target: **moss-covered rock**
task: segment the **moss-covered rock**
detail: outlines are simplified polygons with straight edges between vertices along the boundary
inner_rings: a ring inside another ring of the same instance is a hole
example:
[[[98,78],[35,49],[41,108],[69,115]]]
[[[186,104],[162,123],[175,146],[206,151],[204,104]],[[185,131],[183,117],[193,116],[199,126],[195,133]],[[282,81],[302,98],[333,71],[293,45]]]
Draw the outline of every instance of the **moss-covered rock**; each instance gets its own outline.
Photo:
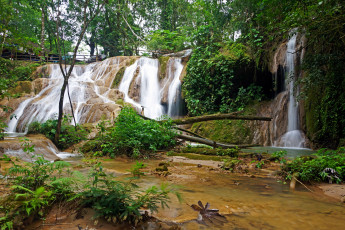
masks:
[[[18,83],[17,81],[17,86],[9,91],[11,92],[9,93],[16,94],[30,94],[32,91],[32,82],[30,81],[19,81]]]
[[[121,83],[121,81],[123,77],[124,73],[126,69],[126,67],[122,67],[117,73],[113,81],[111,88],[118,88],[120,83]]]
[[[80,149],[81,152],[85,154],[89,153],[93,153],[99,151],[101,151],[101,142],[97,140],[90,140],[86,142]]]
[[[159,67],[158,73],[159,75],[159,80],[161,80],[165,78],[166,74],[167,64],[170,58],[171,57],[165,56],[160,56],[158,59],[160,64]]]
[[[182,148],[181,151],[183,153],[193,153],[205,155],[209,155],[226,156],[237,157],[239,150],[238,148],[224,149],[219,148],[213,149],[205,147],[185,147],[187,148]]]
[[[217,121],[211,121],[196,123],[192,125],[191,131],[215,141],[226,143],[235,144],[246,144],[251,143],[254,135],[252,131],[248,121],[236,120],[231,121],[227,120],[221,120]]]

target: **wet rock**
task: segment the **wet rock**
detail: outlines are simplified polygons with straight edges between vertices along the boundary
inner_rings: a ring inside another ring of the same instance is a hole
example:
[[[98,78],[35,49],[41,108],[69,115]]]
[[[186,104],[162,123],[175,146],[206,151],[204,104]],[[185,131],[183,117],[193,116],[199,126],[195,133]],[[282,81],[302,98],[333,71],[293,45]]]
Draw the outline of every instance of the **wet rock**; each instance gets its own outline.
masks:
[[[55,145],[53,144],[51,140],[42,135],[30,135],[26,137],[31,141],[30,145],[34,145],[34,154],[37,155],[42,154],[45,158],[46,160],[50,160],[50,161],[58,159],[57,155],[59,152]],[[0,157],[4,154],[11,156],[17,157],[25,161],[31,161],[31,154],[27,154],[27,153],[23,151],[23,148],[21,138],[13,138],[7,139],[0,141],[0,148],[4,148],[4,152],[0,152]]]
[[[171,165],[167,162],[161,162],[157,165],[164,167],[164,166],[168,167]]]
[[[154,170],[156,170],[156,172],[161,172],[168,171],[168,169],[166,165],[161,166],[163,167],[158,167]]]

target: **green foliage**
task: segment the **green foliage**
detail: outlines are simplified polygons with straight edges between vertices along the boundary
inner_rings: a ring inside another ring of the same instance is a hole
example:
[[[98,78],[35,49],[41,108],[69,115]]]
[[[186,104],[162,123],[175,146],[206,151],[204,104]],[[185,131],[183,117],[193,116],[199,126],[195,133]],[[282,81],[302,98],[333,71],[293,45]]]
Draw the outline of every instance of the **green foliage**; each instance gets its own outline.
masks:
[[[230,43],[223,46],[217,43],[208,44],[209,41],[199,40],[203,44],[207,45],[196,47],[188,64],[186,77],[184,79],[183,88],[189,112],[193,115],[198,115],[206,113],[227,112],[235,111],[244,107],[248,103],[256,99],[261,99],[260,87],[253,85],[249,86],[253,82],[251,70],[254,69],[253,62],[247,52],[246,47],[238,43]]]
[[[301,82],[305,93],[307,113],[306,111],[308,136],[312,141],[317,143],[322,146],[326,146],[336,148],[338,145],[340,139],[345,137],[345,118],[341,115],[345,113],[345,95],[342,93],[345,89],[345,67],[343,64],[345,61],[345,54],[339,51],[335,51],[331,54],[308,54],[305,59],[303,67],[307,72],[306,78],[302,78]]]
[[[12,230],[13,228],[13,221],[8,215],[8,211],[4,216],[0,217],[0,224],[1,230]],[[4,208],[5,207],[0,206],[0,211],[2,212]]]
[[[19,200],[25,207],[25,210],[28,216],[34,211],[41,209],[43,207],[48,205],[50,200],[54,199],[52,191],[46,191],[44,187],[40,187],[33,191],[25,187],[16,185],[11,188],[17,191],[17,192],[15,196],[15,200]]]
[[[0,57],[0,75],[3,77],[2,82],[5,79],[11,80],[11,84],[8,84],[8,87],[12,87],[16,86],[15,81],[29,81],[33,80],[31,77],[31,75],[36,69],[40,64],[36,63],[32,63],[20,61],[15,61],[7,59],[5,59]]]
[[[223,169],[228,170],[232,172],[234,171],[236,167],[242,163],[243,163],[243,161],[238,159],[224,159],[224,161],[223,159],[224,163],[222,167]]]
[[[237,157],[239,152],[239,148],[238,147],[226,149],[219,148],[215,148],[203,147],[204,146],[198,147],[191,147],[187,146],[186,148],[182,148],[181,151],[183,153],[195,153],[205,155],[227,156],[233,157]]]
[[[78,125],[76,127],[72,125],[70,125],[71,121],[71,116],[65,115],[64,115],[61,127],[61,132],[59,141],[57,145],[58,148],[62,149],[66,149],[74,144],[78,143],[83,140],[86,140],[87,134],[87,132],[82,126]],[[54,141],[56,131],[57,123],[58,123],[57,119],[50,119],[43,123],[42,124],[36,121],[29,124],[28,131],[29,135],[31,133],[39,133],[43,134],[48,138],[53,141]]]
[[[300,180],[305,182],[312,181],[321,181],[325,180],[325,173],[322,172],[326,168],[331,168],[335,170],[340,175],[338,183],[345,180],[345,148],[340,148],[337,150],[330,150],[322,149],[317,152],[315,159],[311,158],[300,157],[295,159],[291,162],[285,163],[282,169],[286,174],[286,178],[290,180],[294,173],[298,173]]]
[[[175,134],[171,127],[172,125],[172,120],[167,120],[158,122],[153,120],[143,120],[132,108],[125,106],[116,119],[114,125],[108,128],[106,134],[101,133],[94,142],[92,141],[93,144],[86,144],[89,146],[81,148],[84,151],[89,149],[100,150],[106,155],[113,157],[120,154],[124,154],[136,158],[145,154],[145,152],[166,148],[175,144],[175,139],[174,141]]]
[[[272,153],[270,159],[270,160],[274,160],[275,162],[286,163],[286,161],[285,157],[287,153],[287,152],[283,150],[281,151],[277,151]]]
[[[260,169],[264,167],[263,166],[265,165],[265,162],[264,161],[260,161],[256,163],[255,167]]]
[[[88,185],[86,190],[79,195],[82,199],[85,206],[93,208],[96,212],[96,217],[102,217],[119,222],[129,222],[135,224],[141,219],[140,208],[144,207],[148,209],[152,212],[157,212],[160,203],[163,208],[168,207],[167,203],[169,200],[169,193],[176,193],[179,199],[180,197],[176,190],[176,189],[163,183],[160,188],[153,186],[144,191],[136,191],[137,187],[135,184],[116,181],[110,176],[104,173],[103,168],[100,163],[95,165],[90,173],[90,184]]]
[[[145,175],[144,173],[139,170],[147,167],[146,166],[144,163],[140,162],[137,161],[136,164],[133,165],[129,171],[135,179],[136,178],[140,178],[140,177]]]
[[[238,93],[235,99],[231,102],[230,107],[231,108],[226,108],[226,106],[221,108],[221,111],[227,111],[236,110],[240,111],[244,110],[244,108],[252,102],[254,101],[258,102],[262,100],[264,96],[262,92],[262,87],[252,84],[247,88],[241,87],[238,89]]]
[[[147,47],[149,50],[158,51],[169,52],[173,52],[180,51],[186,48],[184,42],[186,41],[186,37],[180,32],[176,31],[162,30],[157,30],[153,32],[147,37],[148,42],[147,43]]]

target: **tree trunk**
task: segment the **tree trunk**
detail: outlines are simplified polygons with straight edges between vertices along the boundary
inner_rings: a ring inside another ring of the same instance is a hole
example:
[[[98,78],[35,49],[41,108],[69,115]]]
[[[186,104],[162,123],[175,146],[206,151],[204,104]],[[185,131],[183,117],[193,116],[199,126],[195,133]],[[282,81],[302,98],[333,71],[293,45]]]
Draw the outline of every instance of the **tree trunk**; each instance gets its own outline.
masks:
[[[65,77],[64,80],[63,87],[62,85],[60,96],[59,105],[58,122],[54,141],[57,146],[58,143],[61,130],[62,119],[63,113],[63,106],[64,96],[68,82],[68,78]]]
[[[45,40],[44,36],[45,32],[45,17],[44,8],[42,5],[41,14],[41,57],[40,57],[42,62],[45,55],[44,48],[45,43],[44,39]]]
[[[236,147],[243,148],[257,146],[255,145],[233,145],[216,142],[205,138],[194,137],[180,134],[179,135],[178,133],[177,138],[193,142],[195,142],[203,144],[214,147],[214,148],[218,147],[225,148],[234,148]]]
[[[250,116],[240,116],[236,114],[238,113],[232,113],[228,114],[216,114],[208,115],[193,117],[178,119],[174,119],[173,122],[178,125],[188,124],[192,124],[198,122],[213,120],[227,120],[225,119],[234,120],[257,120],[266,121],[270,121],[273,119],[270,117]]]

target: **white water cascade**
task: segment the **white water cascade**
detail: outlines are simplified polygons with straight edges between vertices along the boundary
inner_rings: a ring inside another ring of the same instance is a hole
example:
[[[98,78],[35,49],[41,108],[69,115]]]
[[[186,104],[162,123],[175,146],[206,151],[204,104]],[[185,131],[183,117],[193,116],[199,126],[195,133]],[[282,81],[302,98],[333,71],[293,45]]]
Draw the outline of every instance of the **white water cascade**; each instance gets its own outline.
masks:
[[[278,141],[275,145],[283,147],[302,148],[306,147],[305,146],[305,140],[303,132],[298,128],[300,128],[299,123],[299,104],[296,99],[296,95],[298,95],[298,89],[294,90],[294,85],[296,77],[295,69],[296,49],[296,41],[297,35],[295,32],[291,37],[287,44],[286,61],[286,66],[285,77],[288,82],[287,86],[288,86],[289,93],[288,116],[288,124],[287,131]]]
[[[164,109],[161,104],[160,89],[158,78],[158,69],[159,63],[157,59],[153,59],[142,57],[133,64],[126,69],[123,77],[119,87],[119,90],[125,94],[124,102],[128,102],[135,106],[139,109],[144,108],[144,115],[148,117],[153,119],[158,118],[164,114]],[[140,102],[137,102],[131,98],[130,98],[129,94],[130,86],[133,80],[138,84],[140,81]],[[135,77],[136,75],[136,79],[133,79]]]
[[[158,77],[158,73],[159,63],[157,59],[153,59],[142,57],[137,61],[125,70],[124,75],[118,89],[125,94],[124,100],[138,108],[138,110],[144,109],[144,115],[150,118],[156,119],[165,114],[172,116],[180,115],[179,109],[181,97],[181,83],[179,78],[183,69],[183,66],[180,58],[170,58],[167,64],[167,74],[164,85],[160,88]],[[134,84],[140,85],[140,99],[135,100],[130,97],[131,84]],[[166,87],[168,87],[168,110],[165,111],[161,101],[163,92]]]
[[[171,83],[170,84],[168,92],[168,110],[167,114],[171,117],[180,116],[181,114],[181,108],[180,110],[181,104],[181,85],[180,76],[182,72],[183,68],[183,66],[180,58],[172,58],[169,60],[168,67],[168,72],[169,78],[171,77],[173,78]]]
[[[103,86],[109,77],[105,72],[109,65],[117,66],[119,61],[113,58],[97,64],[90,64],[86,66],[75,66],[69,79],[69,89],[72,103],[74,110],[75,118],[77,123],[95,122],[96,120],[95,114],[100,111],[95,111],[94,105],[99,104],[98,108],[110,104],[115,104],[115,102],[109,99],[106,95],[109,94],[110,88]],[[56,118],[58,113],[58,106],[62,84],[63,84],[63,77],[59,65],[55,64],[48,67],[51,68],[49,79],[39,79],[46,83],[46,85],[37,95],[22,102],[14,112],[15,117],[10,120],[6,131],[9,133],[18,132],[26,132],[28,128],[27,125],[34,121],[43,122],[47,120]],[[64,99],[64,110],[65,114],[71,114],[70,105],[66,88]],[[67,65],[67,72],[69,67]]]
[[[97,122],[103,117],[114,118],[121,109],[119,104],[116,104],[117,100],[123,98],[125,102],[128,102],[137,107],[139,112],[143,107],[145,116],[156,119],[164,114],[168,114],[172,116],[179,115],[179,106],[181,98],[181,83],[179,79],[183,68],[180,58],[171,57],[168,66],[167,71],[170,75],[163,78],[171,78],[166,85],[166,89],[167,100],[163,103],[162,94],[158,73],[159,63],[157,59],[142,57],[138,59],[134,57],[115,57],[107,59],[102,62],[95,63],[84,66],[75,66],[69,79],[69,88],[71,100],[74,111],[76,122],[80,124]],[[49,119],[56,119],[58,112],[58,106],[63,79],[59,65],[55,64],[45,66],[49,70],[49,78],[44,78],[36,79],[32,84],[35,89],[41,89],[41,91],[25,100],[21,103],[13,113],[16,117],[9,121],[7,131],[8,133],[23,132],[27,132],[29,124],[35,121],[42,123]],[[113,83],[117,75],[122,68],[126,68],[118,89],[113,89]],[[66,89],[64,100],[64,114],[72,114],[68,94]],[[132,60],[137,60],[131,65],[127,66]],[[167,103],[167,109],[163,104]]]

